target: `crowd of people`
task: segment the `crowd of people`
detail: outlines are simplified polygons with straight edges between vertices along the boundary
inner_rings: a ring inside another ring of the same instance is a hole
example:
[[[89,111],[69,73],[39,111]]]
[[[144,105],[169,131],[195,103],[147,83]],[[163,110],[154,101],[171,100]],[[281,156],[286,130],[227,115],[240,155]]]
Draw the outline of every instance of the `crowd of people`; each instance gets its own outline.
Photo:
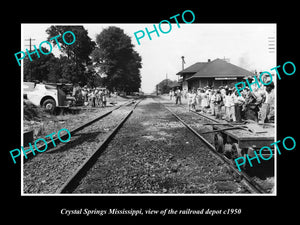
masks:
[[[114,97],[110,100],[112,100],[112,104],[114,103],[113,99],[116,98],[117,94],[118,93],[112,93],[110,92],[106,89],[97,87],[95,88],[89,88],[85,86],[86,87],[77,87],[73,89],[73,95],[75,98],[77,102],[83,102],[84,107],[85,106],[96,107],[106,107],[107,105],[107,98]]]
[[[209,113],[217,118],[223,119],[232,122],[240,123],[244,120],[251,120],[262,123],[274,122],[275,110],[275,96],[274,83],[269,84],[271,85],[265,86],[261,85],[261,89],[254,85],[252,87],[252,92],[247,86],[241,93],[241,97],[237,92],[235,88],[230,88],[227,86],[222,86],[218,88],[203,87],[205,88],[192,89],[185,93],[178,88],[175,91],[171,90],[169,94],[171,100],[175,98],[175,104],[181,104],[181,98],[184,97],[188,102],[188,110],[195,110]]]

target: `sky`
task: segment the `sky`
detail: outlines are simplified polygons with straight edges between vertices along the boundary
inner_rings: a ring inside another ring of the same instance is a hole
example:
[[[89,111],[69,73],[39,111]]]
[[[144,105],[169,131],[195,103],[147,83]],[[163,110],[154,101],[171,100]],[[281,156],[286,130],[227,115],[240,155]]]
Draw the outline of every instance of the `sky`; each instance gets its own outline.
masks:
[[[89,37],[94,41],[97,35],[105,28],[112,26],[120,27],[131,38],[135,50],[142,56],[142,67],[141,71],[142,81],[141,87],[142,91],[149,93],[155,90],[155,85],[167,77],[168,79],[175,80],[179,79],[176,73],[182,70],[182,61],[181,57],[185,56],[185,68],[197,62],[207,62],[208,59],[225,58],[231,63],[253,72],[270,71],[270,69],[276,66],[276,24],[272,23],[266,24],[254,23],[256,24],[215,24],[211,23],[207,24],[194,23],[190,24],[186,24],[182,22],[179,29],[176,23],[171,24],[172,29],[169,33],[165,34],[158,29],[158,23],[155,24],[160,35],[159,38],[155,32],[151,33],[152,41],[148,37],[145,28],[152,32],[153,28],[153,24],[144,24],[140,23],[134,24],[53,24],[22,24],[21,29],[21,45],[24,48],[19,51],[25,51],[29,44],[28,38],[36,39],[31,43],[38,47],[41,42],[47,40],[46,29],[52,25],[83,25],[88,32]],[[137,42],[134,33],[142,29],[145,33],[144,38],[140,39],[140,46]],[[268,48],[273,39],[275,42],[275,51],[271,52]],[[169,30],[169,25],[164,22],[160,28],[164,31]],[[57,45],[52,52],[57,56],[60,54]]]

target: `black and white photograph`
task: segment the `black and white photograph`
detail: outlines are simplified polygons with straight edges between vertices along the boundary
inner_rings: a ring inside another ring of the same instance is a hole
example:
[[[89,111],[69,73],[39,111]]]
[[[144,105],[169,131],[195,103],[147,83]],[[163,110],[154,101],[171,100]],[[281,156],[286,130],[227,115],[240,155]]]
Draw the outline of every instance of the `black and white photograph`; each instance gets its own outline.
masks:
[[[133,224],[140,219],[139,225],[153,219],[161,223],[171,224],[173,219],[184,222],[207,223],[219,218],[222,223],[253,221],[257,223],[271,223],[278,218],[287,218],[291,220],[298,215],[296,204],[297,188],[298,156],[296,143],[298,130],[297,88],[297,22],[294,4],[286,2],[265,4],[252,2],[241,3],[207,1],[197,3],[193,6],[181,2],[169,4],[136,2],[86,3],[65,2],[46,4],[6,7],[3,22],[3,62],[1,109],[2,113],[3,173],[4,219],[22,218],[24,223],[65,222],[80,221],[101,224],[107,219],[109,223],[119,222]]]
[[[276,195],[276,164],[274,159],[277,155],[272,143],[276,142],[276,71],[271,69],[276,67],[276,24],[215,24],[171,23],[166,21],[158,25],[148,24],[22,24],[22,43],[27,52],[21,52],[15,57],[22,67],[22,112],[23,128],[22,187],[22,195],[210,195]],[[292,73],[293,64],[286,66],[286,72]],[[17,152],[12,152],[12,157],[18,157]]]

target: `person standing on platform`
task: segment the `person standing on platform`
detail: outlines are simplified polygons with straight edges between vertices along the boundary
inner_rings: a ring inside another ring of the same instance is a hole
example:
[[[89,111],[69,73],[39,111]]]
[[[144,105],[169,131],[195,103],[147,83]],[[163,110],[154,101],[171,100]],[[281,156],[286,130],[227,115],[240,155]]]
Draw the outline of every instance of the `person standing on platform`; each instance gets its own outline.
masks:
[[[260,122],[263,123],[268,122],[266,123],[274,122],[275,112],[275,92],[274,85],[273,81],[270,85],[266,86],[265,91],[265,101],[262,105],[260,114],[261,114]]]
[[[188,99],[188,108],[190,112],[191,108],[194,110],[195,110],[196,100],[196,92],[194,89],[191,91],[189,91],[187,95]]]
[[[258,122],[258,118],[259,106],[260,102],[258,102],[256,97],[254,93],[247,88],[244,89],[245,93],[245,103],[244,107],[245,115],[244,115],[246,120],[252,120],[256,122]]]
[[[220,90],[217,90],[216,92],[214,104],[216,118],[220,118],[220,119],[222,118],[221,113],[221,107],[223,103],[222,95],[221,94]]]
[[[94,107],[96,106],[95,101],[96,97],[95,93],[95,89],[94,87],[91,91],[90,95],[91,101],[91,106]]]
[[[203,93],[201,95],[202,99],[201,104],[203,111],[208,107],[208,92],[205,90],[203,90]]]
[[[231,121],[233,117],[232,114],[233,116],[232,110],[233,112],[234,105],[232,93],[232,90],[227,88],[226,91],[225,97],[224,100],[225,111],[225,115],[224,119],[228,121]]]
[[[214,105],[215,101],[215,93],[216,95],[215,90],[213,90],[211,91],[210,102],[210,111],[211,115],[213,115],[214,117],[215,113],[215,109]]]
[[[172,90],[170,90],[169,93],[170,100],[172,100]]]
[[[102,99],[103,107],[106,107],[107,97],[107,90],[104,90],[102,95]]]
[[[234,90],[235,90],[233,87],[231,90],[230,88],[230,92],[229,107],[229,117],[230,121],[233,120],[231,121],[236,121],[235,112],[235,105],[234,101],[235,97]]]
[[[243,122],[242,121],[242,109],[243,105],[245,102],[245,100],[243,96],[238,94],[238,93],[235,89],[234,93],[234,97],[233,100],[234,104],[235,116],[233,121],[239,123]]]
[[[176,103],[177,105],[179,101],[179,104],[182,104],[181,101],[182,92],[181,91],[179,87],[178,87],[175,93],[176,95]]]

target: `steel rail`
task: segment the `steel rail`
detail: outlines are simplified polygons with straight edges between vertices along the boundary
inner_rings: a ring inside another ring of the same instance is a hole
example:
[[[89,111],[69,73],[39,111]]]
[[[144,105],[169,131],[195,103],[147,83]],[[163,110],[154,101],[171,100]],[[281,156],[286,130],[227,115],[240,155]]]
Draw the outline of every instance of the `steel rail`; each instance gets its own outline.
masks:
[[[260,193],[262,194],[267,193],[264,189],[257,184],[253,182],[249,176],[245,173],[242,171],[240,171],[236,168],[232,164],[231,160],[230,160],[223,155],[216,151],[215,147],[201,135],[189,125],[184,121],[170,109],[166,106],[160,102],[159,103],[161,104],[176,118],[187,128],[196,136],[206,144],[211,151],[216,157],[222,161],[228,166],[229,166],[231,170],[235,172],[240,178],[244,179],[244,184],[249,188],[252,193]]]
[[[189,111],[200,116],[204,117],[204,118],[214,122],[218,124],[222,123],[221,122],[212,118],[209,117],[201,113],[191,110]],[[235,127],[235,125],[228,123],[224,123],[224,121],[222,125],[227,125],[231,127]],[[185,106],[180,106],[183,107]]]
[[[137,106],[143,99],[142,99],[137,102],[136,102],[134,106],[121,122],[108,134],[104,140],[97,145],[93,154],[87,158],[67,180],[56,192],[58,194],[68,193],[72,193],[76,188],[82,179],[86,174],[88,170],[92,167],[97,160],[101,154],[106,148],[110,142],[120,129],[127,120],[130,117],[134,110]]]
[[[71,135],[72,135],[90,125],[98,121],[99,120],[104,118],[110,114],[114,111],[120,108],[120,107],[129,105],[134,103],[134,99],[130,101],[116,107],[109,111],[103,114],[98,117],[87,122],[82,125],[80,125],[70,131]],[[56,146],[61,143],[58,138],[59,137],[56,137],[52,140],[47,142],[47,150],[54,148],[53,142],[54,142],[55,142]],[[25,163],[36,155],[39,154],[38,151],[35,151],[35,155],[34,155],[31,150],[30,152],[26,153],[27,159],[23,153],[24,164]],[[45,150],[46,144],[43,144],[38,147]],[[64,134],[65,135],[59,136],[62,138],[64,138],[68,136],[68,133]],[[24,149],[27,150],[28,148]]]

